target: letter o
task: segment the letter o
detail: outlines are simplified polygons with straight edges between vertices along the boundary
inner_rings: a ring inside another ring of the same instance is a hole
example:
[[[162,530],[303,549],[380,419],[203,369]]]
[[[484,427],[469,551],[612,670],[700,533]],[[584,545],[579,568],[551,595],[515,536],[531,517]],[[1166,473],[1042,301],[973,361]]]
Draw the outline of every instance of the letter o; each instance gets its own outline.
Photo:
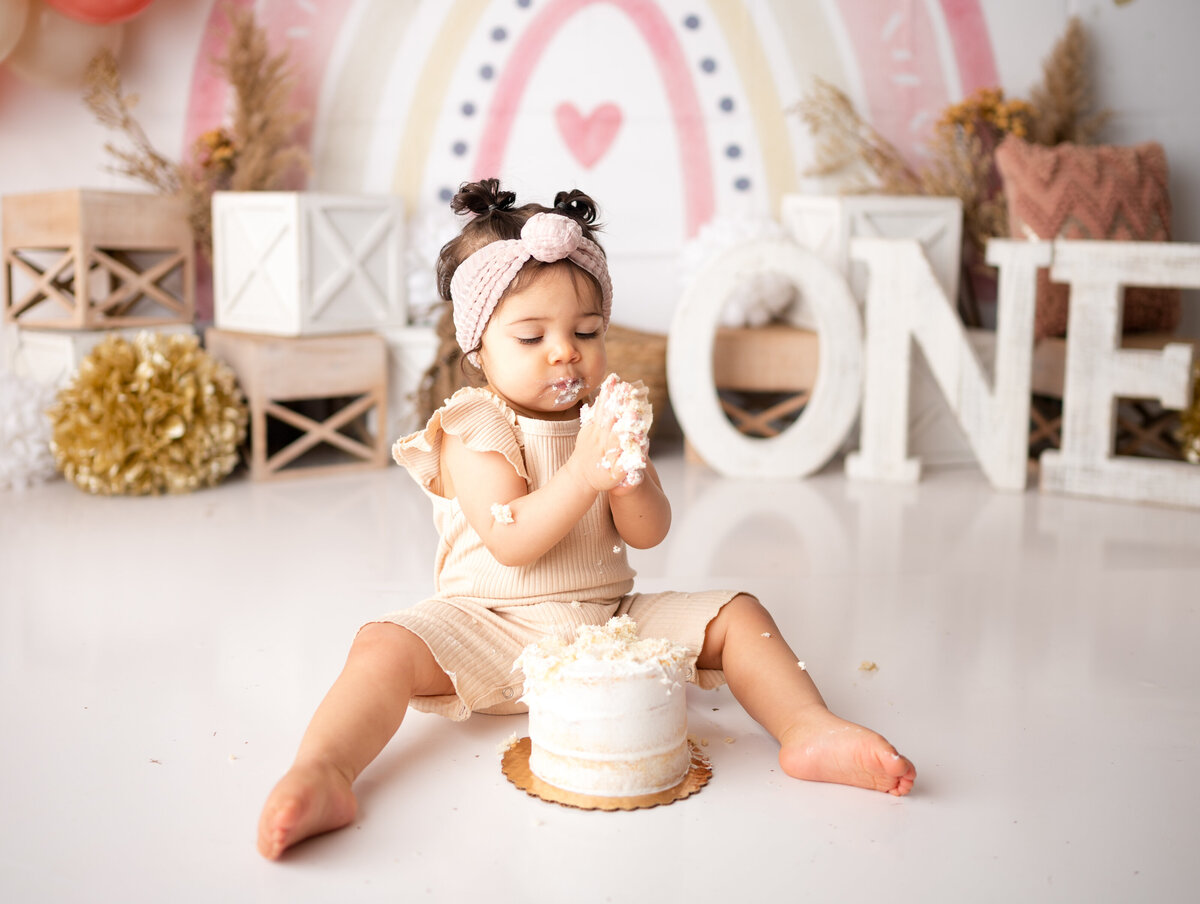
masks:
[[[668,338],[667,361],[668,389],[672,407],[686,438],[710,466],[725,476],[764,478],[804,477],[822,468],[839,449],[858,415],[863,379],[862,325],[858,306],[845,278],[807,249],[788,241],[753,241],[728,249],[701,270],[685,291],[675,311]],[[796,421],[774,438],[753,438],[740,433],[721,411],[714,382],[712,349],[721,310],[739,280],[755,272],[781,273],[793,281],[816,321],[819,340],[817,377],[809,401]]]

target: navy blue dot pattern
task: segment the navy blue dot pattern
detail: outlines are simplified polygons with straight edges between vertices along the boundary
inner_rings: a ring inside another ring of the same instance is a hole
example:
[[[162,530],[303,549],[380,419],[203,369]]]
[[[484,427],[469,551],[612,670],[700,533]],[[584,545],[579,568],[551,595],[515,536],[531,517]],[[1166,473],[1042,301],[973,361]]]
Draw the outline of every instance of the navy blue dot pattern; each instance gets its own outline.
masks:
[[[689,31],[702,34],[704,23],[700,15],[688,12],[680,21],[682,27]],[[711,76],[718,72],[719,66],[717,59],[711,55],[702,55],[696,64],[701,73]],[[742,160],[745,153],[743,143],[729,142],[724,145],[723,152],[726,159],[732,162]],[[511,32],[509,27],[497,23],[487,33],[493,43],[500,44],[509,40]],[[723,95],[717,101],[717,109],[724,114],[733,114],[738,110],[738,104],[732,95]],[[470,99],[460,103],[459,112],[464,120],[474,118],[480,111],[478,104]],[[484,63],[479,67],[478,76],[484,82],[492,82],[497,76],[497,66],[492,63]],[[748,175],[734,175],[731,184],[736,191],[749,192],[754,183]],[[466,157],[471,146],[467,140],[460,139],[453,142],[450,149],[455,157]],[[444,185],[438,189],[438,197],[443,203],[451,200],[455,192],[454,188]],[[533,0],[513,0],[519,10],[529,10],[533,5]]]

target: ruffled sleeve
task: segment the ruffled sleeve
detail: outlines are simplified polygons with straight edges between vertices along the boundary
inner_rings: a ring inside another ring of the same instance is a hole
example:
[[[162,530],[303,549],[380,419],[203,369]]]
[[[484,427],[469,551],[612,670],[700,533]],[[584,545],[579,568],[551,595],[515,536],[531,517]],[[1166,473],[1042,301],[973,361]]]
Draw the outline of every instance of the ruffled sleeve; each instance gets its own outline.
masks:
[[[498,397],[485,389],[468,387],[458,391],[432,415],[424,430],[399,439],[392,447],[393,456],[423,488],[441,496],[441,478],[440,455],[443,436],[449,434],[460,437],[469,449],[484,452],[498,452],[509,462],[520,477],[529,480],[519,437],[516,414]]]

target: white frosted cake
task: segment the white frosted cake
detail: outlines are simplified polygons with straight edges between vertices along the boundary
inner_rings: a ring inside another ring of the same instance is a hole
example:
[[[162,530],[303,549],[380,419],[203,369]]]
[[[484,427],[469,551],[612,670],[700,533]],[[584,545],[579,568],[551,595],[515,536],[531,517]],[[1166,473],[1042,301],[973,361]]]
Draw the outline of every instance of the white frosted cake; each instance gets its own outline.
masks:
[[[539,779],[562,790],[594,796],[629,797],[652,794],[676,787],[687,775],[690,764],[687,731],[685,683],[690,655],[686,647],[660,639],[638,639],[634,622],[623,615],[602,627],[583,626],[572,644],[551,640],[526,647],[515,665],[525,672],[525,701],[529,707],[530,769]]]

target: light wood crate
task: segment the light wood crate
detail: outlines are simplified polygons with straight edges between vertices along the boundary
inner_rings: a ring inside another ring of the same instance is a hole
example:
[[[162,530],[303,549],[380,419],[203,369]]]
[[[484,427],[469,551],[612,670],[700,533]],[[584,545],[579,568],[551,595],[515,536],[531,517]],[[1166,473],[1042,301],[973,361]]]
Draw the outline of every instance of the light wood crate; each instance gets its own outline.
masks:
[[[194,315],[195,249],[184,203],[178,199],[142,193],[72,189],[52,192],[3,196],[2,205],[3,237],[3,304],[5,320],[36,329],[87,329],[148,326],[192,322]]]
[[[1037,457],[1043,450],[1060,448],[1063,422],[1062,411],[1066,366],[1067,339],[1058,337],[1047,337],[1037,341],[1033,353],[1031,385],[1033,396],[1030,412],[1031,423],[1029,445],[1031,457]],[[1180,443],[1175,435],[1180,423],[1179,412],[1162,406],[1156,400],[1120,398],[1116,404],[1115,454],[1178,460],[1183,458]],[[1121,336],[1121,348],[1159,350],[1169,343],[1191,342],[1200,361],[1200,340],[1190,340],[1170,334],[1156,333],[1132,333]]]
[[[250,409],[249,456],[250,477],[256,481],[382,467],[387,464],[389,448],[387,429],[388,393],[388,349],[384,339],[373,333],[291,338],[234,332],[211,328],[205,333],[207,351],[226,363],[235,371]],[[277,449],[268,448],[268,428],[272,421],[295,429],[301,435]],[[303,466],[296,461],[323,443],[333,452],[332,458],[310,466]],[[319,403],[330,409],[319,415],[297,409],[296,402]]]

